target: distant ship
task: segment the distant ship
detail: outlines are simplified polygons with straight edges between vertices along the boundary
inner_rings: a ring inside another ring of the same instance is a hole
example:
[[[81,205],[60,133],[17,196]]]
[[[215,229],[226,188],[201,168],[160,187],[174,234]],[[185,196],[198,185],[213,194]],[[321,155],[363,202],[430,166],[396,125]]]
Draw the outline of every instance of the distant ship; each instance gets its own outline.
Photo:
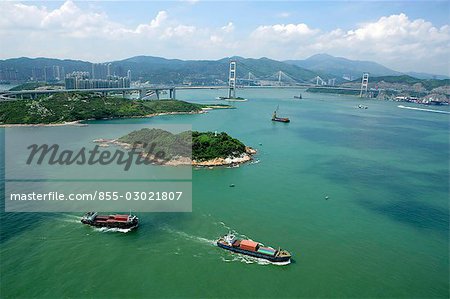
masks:
[[[294,96],[295,99],[302,99],[302,95],[300,92],[299,96]]]
[[[126,229],[130,229],[137,228],[139,219],[134,215],[100,215],[96,212],[88,212],[82,217],[81,222],[85,224],[96,227],[117,228]]]
[[[276,110],[274,112],[272,116],[272,121],[282,122],[286,123],[290,122],[290,119],[288,118],[279,117],[277,116],[277,112],[279,109],[279,105]]]
[[[288,251],[280,249],[277,250],[271,247],[266,247],[259,243],[251,240],[242,239],[238,239],[232,234],[227,234],[217,240],[217,246],[221,248],[242,254],[254,257],[268,260],[272,262],[290,262],[291,255]]]

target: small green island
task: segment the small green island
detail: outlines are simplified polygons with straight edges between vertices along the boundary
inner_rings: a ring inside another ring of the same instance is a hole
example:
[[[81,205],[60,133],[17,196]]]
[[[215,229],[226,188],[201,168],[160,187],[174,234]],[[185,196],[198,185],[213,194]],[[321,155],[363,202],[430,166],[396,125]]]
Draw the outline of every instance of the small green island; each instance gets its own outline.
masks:
[[[221,96],[217,98],[220,100],[221,100],[233,102],[243,102],[247,101],[247,99],[240,97],[225,97]]]
[[[130,133],[117,139],[97,139],[93,141],[98,143],[103,147],[107,147],[111,145],[119,146],[128,149],[134,148],[139,149],[142,156],[150,160],[156,164],[173,165],[182,165],[205,166],[210,167],[214,166],[237,165],[252,160],[257,151],[224,132],[218,133],[210,132],[187,131],[176,134],[160,129],[151,128],[145,128]]]
[[[4,126],[11,125],[55,125],[75,123],[83,120],[102,119],[144,117],[148,117],[165,114],[191,114],[202,113],[209,109],[233,108],[231,106],[222,104],[206,105],[198,104],[177,100],[135,100],[97,95],[79,93],[75,94],[55,94],[35,99],[29,99],[0,102],[0,125]]]

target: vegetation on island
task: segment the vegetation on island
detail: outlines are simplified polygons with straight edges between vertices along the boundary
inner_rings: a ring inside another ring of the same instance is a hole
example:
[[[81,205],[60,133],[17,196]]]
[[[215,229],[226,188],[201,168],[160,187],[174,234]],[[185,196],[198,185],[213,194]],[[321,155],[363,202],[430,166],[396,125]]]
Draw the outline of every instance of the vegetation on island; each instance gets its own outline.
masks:
[[[359,95],[360,93],[360,91],[359,90],[344,88],[336,88],[330,89],[332,88],[316,87],[311,87],[306,90],[306,92],[317,93],[329,93],[334,94],[353,95]]]
[[[176,134],[160,129],[152,128],[145,128],[140,130],[134,131],[124,136],[123,136],[116,140],[121,143],[125,143],[130,145],[143,147],[143,152],[149,152],[154,155],[158,152],[163,152],[164,156],[163,159],[170,159],[177,156],[184,157],[191,157],[192,145],[191,131],[187,131]]]
[[[8,101],[0,103],[0,124],[50,124],[92,119],[122,118],[133,117],[143,117],[147,115],[162,113],[195,113],[199,112],[206,107],[215,107],[212,105],[203,105],[177,100],[133,100],[121,98],[109,97],[105,97],[97,95],[77,93],[78,94],[55,94],[48,96],[35,99]]]
[[[150,152],[154,154],[160,151],[164,152],[166,160],[177,156],[184,157],[192,157],[193,160],[202,161],[218,158],[238,157],[246,152],[246,146],[240,141],[230,136],[225,132],[219,133],[191,131],[187,131],[176,134],[171,133],[161,129],[150,128],[145,128],[140,130],[134,131],[118,139],[119,143],[124,143],[132,145],[140,145],[145,146],[144,151]]]
[[[244,144],[237,139],[233,138],[224,132],[219,133],[209,132],[202,132],[192,131],[192,156],[194,160],[202,161],[216,158],[220,158],[235,157],[240,155],[246,152],[246,148]]]
[[[379,82],[403,84],[412,86],[412,85],[420,83],[425,89],[429,91],[435,88],[443,86],[450,85],[450,79],[420,79],[407,75],[401,75],[399,76],[386,76],[370,77],[369,80],[370,83],[379,83]],[[359,84],[361,82],[361,78],[351,81]]]
[[[18,85],[8,90],[11,91],[15,91],[30,90],[34,90],[40,88],[44,88],[44,87],[48,89],[62,88],[64,85],[55,83],[56,84],[49,84],[45,82],[29,82]]]

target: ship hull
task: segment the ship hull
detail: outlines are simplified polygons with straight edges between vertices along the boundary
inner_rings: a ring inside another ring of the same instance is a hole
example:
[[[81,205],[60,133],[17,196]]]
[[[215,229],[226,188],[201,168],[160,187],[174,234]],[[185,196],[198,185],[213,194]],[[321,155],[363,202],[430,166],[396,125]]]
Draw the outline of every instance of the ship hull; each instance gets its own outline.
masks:
[[[82,223],[88,225],[95,227],[98,227],[103,228],[101,227],[110,228],[129,229],[133,229],[138,227],[138,222],[124,223],[117,222],[107,223],[100,223],[95,221],[91,221],[81,220]]]
[[[263,254],[256,252],[246,250],[239,248],[226,245],[220,242],[217,242],[217,246],[224,249],[234,252],[254,257],[268,260],[272,262],[286,262],[290,261],[290,256],[288,257],[283,257],[271,256]]]
[[[272,121],[287,123],[291,122],[290,121],[288,118],[272,118]]]

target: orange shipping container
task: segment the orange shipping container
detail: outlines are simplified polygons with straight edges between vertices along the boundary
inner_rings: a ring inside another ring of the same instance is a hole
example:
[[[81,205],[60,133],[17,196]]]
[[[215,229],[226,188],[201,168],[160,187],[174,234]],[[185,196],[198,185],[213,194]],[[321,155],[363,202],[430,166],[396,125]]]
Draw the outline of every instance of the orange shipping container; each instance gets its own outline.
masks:
[[[247,250],[250,250],[255,251],[258,245],[258,243],[250,240],[241,240],[240,244],[240,248]]]
[[[257,251],[252,247],[251,247],[240,245],[239,248],[244,250],[251,251]]]

